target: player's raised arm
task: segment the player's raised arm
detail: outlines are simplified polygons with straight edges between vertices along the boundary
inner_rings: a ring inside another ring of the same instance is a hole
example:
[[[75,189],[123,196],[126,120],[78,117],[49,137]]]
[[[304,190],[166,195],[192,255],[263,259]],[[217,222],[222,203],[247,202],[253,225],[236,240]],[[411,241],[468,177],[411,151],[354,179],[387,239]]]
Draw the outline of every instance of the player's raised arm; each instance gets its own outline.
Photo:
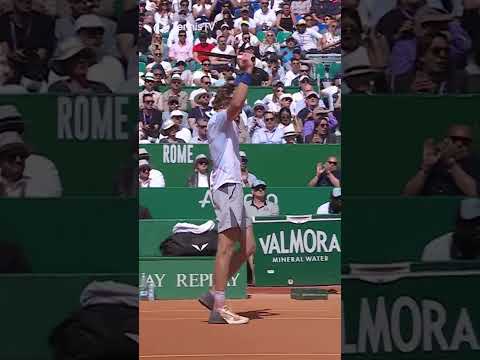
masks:
[[[227,108],[227,120],[233,121],[241,112],[243,108],[248,92],[248,88],[252,81],[252,73],[254,65],[251,59],[251,54],[245,53],[240,54],[238,59],[241,72],[238,76],[236,80],[237,85],[235,89],[232,97],[230,103]]]

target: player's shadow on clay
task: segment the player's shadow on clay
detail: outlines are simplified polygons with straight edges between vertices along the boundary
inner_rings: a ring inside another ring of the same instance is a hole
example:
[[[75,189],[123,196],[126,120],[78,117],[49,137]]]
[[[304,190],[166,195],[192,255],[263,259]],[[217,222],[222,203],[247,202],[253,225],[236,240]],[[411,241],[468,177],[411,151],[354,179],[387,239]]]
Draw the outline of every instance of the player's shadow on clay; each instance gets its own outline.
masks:
[[[270,311],[272,309],[261,309],[259,310],[255,310],[244,312],[239,312],[238,315],[246,317],[250,319],[251,320],[257,320],[262,319],[266,317],[276,316],[280,315],[279,313],[275,313]]]

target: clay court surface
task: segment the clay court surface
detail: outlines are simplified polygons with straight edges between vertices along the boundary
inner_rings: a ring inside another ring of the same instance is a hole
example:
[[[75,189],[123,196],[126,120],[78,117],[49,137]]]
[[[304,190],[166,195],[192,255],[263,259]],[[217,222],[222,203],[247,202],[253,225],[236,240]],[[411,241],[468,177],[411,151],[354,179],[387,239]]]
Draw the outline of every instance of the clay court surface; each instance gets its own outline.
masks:
[[[211,325],[207,323],[209,312],[195,300],[158,300],[154,302],[142,302],[140,309],[140,359],[189,359],[262,360],[335,360],[340,359],[341,333],[340,308],[340,293],[338,288],[329,288],[338,294],[330,294],[328,300],[291,300],[288,289],[248,289],[249,299],[227,301],[234,311],[250,318],[250,322],[245,325]]]

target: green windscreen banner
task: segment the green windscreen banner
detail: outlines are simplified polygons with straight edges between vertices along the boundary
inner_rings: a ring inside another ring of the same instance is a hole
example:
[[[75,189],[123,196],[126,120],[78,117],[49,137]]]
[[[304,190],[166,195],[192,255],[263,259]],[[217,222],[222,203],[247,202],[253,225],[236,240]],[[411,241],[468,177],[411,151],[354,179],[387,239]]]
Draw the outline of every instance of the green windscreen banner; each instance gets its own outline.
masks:
[[[327,145],[301,145],[297,144],[289,145],[244,144],[240,146],[240,150],[244,151],[248,158],[248,169],[259,179],[265,181],[268,186],[277,187],[306,187],[308,183],[316,174],[316,166],[318,162],[324,163],[329,156],[336,156],[340,162],[341,145],[337,144]],[[187,180],[193,175],[195,157],[200,154],[209,155],[208,145],[179,144],[175,145],[151,144],[141,144],[139,148],[145,148],[149,153],[152,167],[162,172],[165,179],[166,187],[182,187],[187,186]]]
[[[33,152],[50,160],[57,169],[62,185],[64,196],[103,195],[115,194],[115,186],[125,166],[129,165],[137,146],[132,147],[130,138],[137,120],[138,100],[137,96],[67,96],[39,95],[37,96],[0,96],[0,105],[14,105],[25,121],[25,141]]]
[[[350,274],[342,276],[342,316],[343,328],[342,359],[351,360],[369,359],[374,360],[390,359],[395,360],[437,360],[441,359],[470,360],[478,359],[480,348],[480,308],[478,304],[480,300],[478,293],[472,290],[472,284],[480,282],[480,271],[477,263],[477,270],[471,269],[464,270],[460,269],[446,271],[441,268],[418,271],[407,271],[403,273]]]
[[[148,208],[153,218],[158,219],[176,219],[183,218],[190,219],[208,218],[215,219],[215,215],[211,201],[210,193],[207,188],[144,188],[140,190],[139,203],[144,207]],[[267,201],[277,204],[279,208],[280,214],[295,214],[316,213],[319,206],[329,201],[332,188],[328,187],[300,187],[296,188],[286,187],[268,187],[266,197]],[[244,188],[244,202],[252,201],[252,190],[249,188]]]
[[[260,217],[254,218],[254,230],[256,242],[256,252],[254,256],[256,285],[261,286],[327,285],[340,284],[341,248],[341,218],[336,216],[307,216]]]

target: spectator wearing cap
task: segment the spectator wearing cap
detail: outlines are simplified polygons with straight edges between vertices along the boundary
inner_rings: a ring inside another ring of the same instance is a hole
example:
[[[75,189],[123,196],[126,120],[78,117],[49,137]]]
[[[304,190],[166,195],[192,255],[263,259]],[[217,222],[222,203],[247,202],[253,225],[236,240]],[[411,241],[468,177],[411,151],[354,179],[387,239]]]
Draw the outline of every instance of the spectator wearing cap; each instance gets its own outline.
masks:
[[[169,49],[169,59],[171,63],[175,60],[189,62],[193,59],[193,48],[192,44],[186,41],[186,30],[179,30],[179,38],[178,42],[174,43]]]
[[[240,28],[243,26],[245,26],[249,29],[247,30],[253,34],[257,33],[256,32],[256,23],[254,19],[250,18],[250,12],[248,7],[243,7],[240,11],[240,17],[235,20],[234,23],[234,32],[238,34],[239,33],[243,31],[245,31]]]
[[[15,106],[9,105],[0,105],[0,196],[13,197],[60,197],[62,194],[62,187],[57,169],[53,163],[45,157],[32,152],[24,141],[23,136],[25,129],[25,124],[21,114],[20,114]]]
[[[254,104],[253,109],[254,113],[253,116],[249,117],[247,120],[247,127],[249,134],[253,135],[253,134],[257,129],[265,127],[265,125],[264,118],[266,109],[265,105],[261,100],[257,100]]]
[[[163,110],[162,101],[162,93],[155,90],[155,77],[153,73],[149,72],[144,76],[144,81],[145,89],[139,92],[139,108],[142,109],[144,108],[144,94],[148,94],[152,96],[154,102],[153,109],[158,110]]]
[[[279,101],[280,108],[275,112],[279,112],[281,108],[288,108],[290,109],[293,102],[293,95],[288,93],[283,93],[280,97],[280,103]]]
[[[179,103],[178,98],[174,96],[170,96],[167,103],[167,110],[162,112],[162,119],[163,121],[167,121],[171,116],[172,112],[176,111],[181,113],[185,120],[186,119],[188,118],[188,113],[187,113],[183,111],[179,110]],[[186,120],[184,124],[184,125],[188,127],[188,123]]]
[[[342,205],[341,188],[339,187],[334,187],[332,190],[330,197],[330,201],[327,202],[318,207],[316,214],[319,215],[337,214],[341,214],[342,209]]]
[[[92,49],[87,47],[77,38],[73,37],[60,44],[54,57],[51,62],[51,67],[54,72],[65,78],[55,82],[49,86],[48,91],[59,93],[85,94],[92,93],[111,93],[111,90],[103,83],[93,81],[88,79],[88,75],[89,67],[97,62],[95,53]]]
[[[235,50],[232,45],[227,45],[225,36],[221,35],[217,37],[217,45],[211,51],[217,54],[230,55],[235,55]],[[232,61],[228,59],[219,58],[215,57],[211,57],[211,63],[212,69],[217,70],[221,70],[224,66],[232,63]]]
[[[281,10],[277,15],[276,23],[276,27],[279,31],[292,32],[294,31],[294,27],[296,23],[296,19],[292,12],[291,11],[291,7],[289,3],[285,2],[281,4]]]
[[[217,36],[222,35],[226,38],[226,44],[231,46],[235,46],[235,37],[233,33],[233,19],[232,21],[232,26],[229,25],[225,23],[219,26],[219,28],[216,32]],[[225,21],[228,19],[225,19],[221,21]]]
[[[103,35],[102,48],[103,53],[112,56],[118,56],[119,54],[116,43],[117,23],[109,19],[98,14],[98,4],[91,6],[94,2],[71,0],[67,0],[70,10],[70,14],[61,17],[56,20],[54,33],[57,40],[57,42],[62,42],[75,35],[77,31],[75,25],[77,19],[84,15],[93,15],[98,17],[103,24],[104,31]]]
[[[256,31],[262,31],[268,29],[273,30],[276,22],[276,15],[274,10],[270,9],[270,0],[260,0],[260,9],[256,10],[254,14],[253,20],[255,21],[256,25]]]
[[[0,15],[0,54],[9,56],[9,58],[15,66],[20,77],[28,72],[30,67],[45,76],[45,65],[53,50],[54,38],[54,24],[53,19],[49,16],[35,11],[32,7],[32,1],[12,1],[12,11],[8,11]]]
[[[432,138],[426,139],[423,145],[423,158],[418,170],[413,177],[409,180],[404,189],[404,195],[411,196],[464,196],[475,197],[479,195],[480,190],[480,168],[478,156],[474,153],[473,146],[473,131],[472,127],[464,124],[452,124],[448,129],[446,135],[441,142],[435,143]]]
[[[192,77],[193,83],[196,86],[201,86],[202,78],[207,75],[210,80],[210,84],[213,81],[214,77],[210,67],[211,67],[211,62],[208,57],[202,62],[202,68],[194,72]]]
[[[172,71],[172,77],[174,73],[178,73],[179,74],[184,85],[189,86],[191,86],[193,82],[193,74],[190,69],[186,69],[186,63],[182,61],[178,61],[175,65],[175,67]]]
[[[292,37],[290,36],[285,40],[286,47],[282,48],[280,52],[280,57],[283,63],[286,64],[290,63],[294,55],[294,50],[297,49],[297,44],[296,40]]]
[[[253,51],[258,45],[259,47],[260,42],[257,37],[249,32],[247,27],[246,25],[241,27],[242,32],[236,35],[235,36],[235,41],[234,46],[237,50],[237,54],[245,50],[249,47],[253,47]]]
[[[187,187],[194,188],[210,188],[210,180],[209,161],[208,157],[204,154],[200,154],[196,156],[194,164],[194,171],[192,175],[187,179]]]
[[[307,13],[309,14],[305,14],[304,19],[306,21],[307,27],[306,31],[320,32],[320,30],[317,24],[317,18],[315,15],[315,13]]]
[[[267,60],[267,66],[266,71],[269,76],[269,82],[272,83],[280,81],[285,78],[285,71],[281,64],[280,60],[275,56],[270,56]]]
[[[209,118],[208,113],[213,109],[209,105],[211,98],[210,93],[206,90],[202,88],[196,91],[194,95],[193,100],[196,105],[190,112],[188,116],[190,125],[193,126],[196,120],[200,118]]]
[[[182,89],[183,83],[182,85],[182,80],[181,76],[177,74],[173,74],[171,78],[169,89],[163,93],[163,102],[162,109],[164,110],[168,108],[168,102],[171,97],[175,97],[178,100],[179,110],[186,111],[188,107],[188,93]]]
[[[327,186],[336,187],[341,187],[341,173],[339,169],[337,158],[333,156],[328,157],[326,162],[322,164],[321,162],[317,163],[315,176],[309,181],[308,186],[313,187]]]
[[[270,53],[277,55],[277,56],[280,55],[280,44],[276,41],[276,36],[273,30],[267,30],[265,34],[265,38],[264,41],[260,42],[259,47],[259,52],[260,56],[265,56]],[[266,0],[261,0],[264,1]]]
[[[179,126],[175,122],[171,120],[167,120],[167,121],[163,123],[162,127],[161,132],[160,132],[163,137],[158,143],[163,144],[184,144],[185,142],[184,140],[176,137],[176,134],[179,130]]]
[[[242,183],[243,187],[251,187],[253,183],[257,180],[257,177],[253,174],[249,172],[248,167],[248,158],[245,152],[244,151],[240,151],[241,174],[242,178]]]
[[[284,132],[283,138],[283,142],[281,143],[288,144],[293,144],[302,143],[301,135],[295,128],[294,124],[292,123],[283,128]]]
[[[202,64],[202,69],[205,70],[203,67],[204,62],[208,61],[209,64],[210,62],[209,57],[205,55],[198,54],[198,51],[207,52],[211,52],[215,46],[214,44],[210,43],[207,42],[208,36],[209,35],[205,32],[201,32],[199,36],[199,43],[193,46],[193,57],[196,62],[200,64]]]
[[[99,16],[91,14],[93,15],[83,15],[78,18],[75,23],[75,32],[84,45],[91,49],[95,52],[97,59],[97,63],[93,65],[89,68],[88,79],[104,83],[113,91],[116,91],[121,83],[125,81],[124,68],[120,61],[116,57],[104,52],[103,44],[106,27]]]
[[[139,111],[139,115],[138,119],[140,126],[142,130],[146,135],[150,137],[157,138],[159,134],[160,128],[163,122],[162,113],[158,110],[153,107],[155,102],[153,96],[150,94],[143,94],[143,108]]]
[[[161,188],[165,187],[165,182],[158,178],[155,178],[150,175],[152,169],[148,161],[146,160],[139,160],[139,187],[142,188]]]
[[[176,126],[177,126],[178,130],[175,135],[177,138],[182,140],[186,143],[190,143],[192,137],[192,133],[187,127],[187,123],[186,119],[181,111],[176,110],[171,113],[171,117],[170,120],[172,120]],[[164,137],[162,136],[159,138],[161,139]]]
[[[198,118],[195,123],[196,135],[192,137],[190,143],[195,144],[208,144],[208,120],[203,118]]]
[[[297,22],[296,27],[296,31],[291,35],[297,42],[301,49],[302,50],[308,53],[311,52],[316,52],[322,48],[322,34],[314,32],[306,31],[307,25],[304,19],[302,19]]]
[[[278,111],[279,108],[280,110],[279,100],[280,102],[280,97],[284,92],[285,87],[283,83],[280,81],[276,81],[278,82],[274,82],[272,88],[273,92],[271,94],[267,94],[262,100],[265,105],[266,105],[267,109],[268,110],[274,112]]]
[[[425,247],[422,254],[421,260],[427,262],[455,261],[464,260],[476,260],[480,259],[480,200],[477,198],[467,198],[460,201],[459,207],[456,214],[455,227],[452,232],[446,233],[430,241]]]
[[[313,125],[314,129],[312,134],[305,137],[305,143],[318,144],[336,144],[337,142],[336,135],[332,134],[329,128],[328,117],[322,117],[322,115],[326,115],[321,113],[321,109],[315,109],[313,113]]]
[[[151,167],[151,165],[150,165],[150,169],[149,176],[150,178],[155,180],[155,184],[158,184],[158,187],[165,187],[165,181],[164,176],[162,172]],[[139,153],[139,161],[141,160],[145,160],[150,164],[150,155],[146,149],[144,148],[139,148],[138,155]]]
[[[297,115],[299,111],[306,107],[305,98],[306,94],[313,91],[312,80],[308,75],[301,75],[298,79],[300,91],[293,94],[292,93],[293,101],[291,109],[293,114]]]
[[[310,67],[308,64],[302,63],[300,65],[300,73],[293,79],[292,80],[290,86],[295,86],[295,87],[299,86],[299,81],[300,77],[305,76],[309,76],[310,74]]]
[[[284,130],[278,126],[278,119],[276,114],[270,112],[266,112],[264,118],[265,124],[265,128],[258,128],[253,134],[251,141],[252,144],[281,144],[284,134]]]
[[[317,107],[325,108],[325,106],[318,93],[314,91],[311,91],[305,94],[305,108],[304,108],[298,112],[297,116],[305,123],[307,119],[313,112]]]

